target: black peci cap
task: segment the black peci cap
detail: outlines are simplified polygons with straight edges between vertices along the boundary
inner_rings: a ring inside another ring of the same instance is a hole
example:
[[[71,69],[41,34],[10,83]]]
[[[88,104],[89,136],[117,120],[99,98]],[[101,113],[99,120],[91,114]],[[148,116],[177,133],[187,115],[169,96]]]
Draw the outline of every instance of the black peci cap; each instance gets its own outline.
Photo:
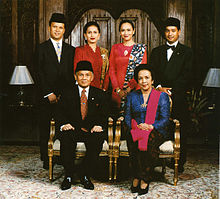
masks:
[[[84,70],[93,72],[93,70],[91,62],[87,61],[79,61],[77,64],[75,71],[76,74],[78,71]]]
[[[180,27],[180,20],[176,18],[172,17],[169,17],[169,19],[168,17],[164,23],[164,30],[165,30],[167,26],[176,26],[179,31]]]
[[[65,26],[66,24],[66,20],[64,14],[60,13],[53,13],[50,19],[49,24],[50,26],[52,22],[64,23]]]

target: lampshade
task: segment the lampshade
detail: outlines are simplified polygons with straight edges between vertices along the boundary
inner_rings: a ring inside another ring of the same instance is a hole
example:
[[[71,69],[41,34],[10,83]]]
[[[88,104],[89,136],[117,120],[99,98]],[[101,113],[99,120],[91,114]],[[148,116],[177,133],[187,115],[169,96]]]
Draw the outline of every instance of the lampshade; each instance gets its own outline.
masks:
[[[220,68],[210,68],[203,83],[203,86],[208,87],[220,87]]]
[[[16,66],[13,72],[11,79],[9,83],[11,85],[25,85],[34,84],[34,82],[26,66]]]

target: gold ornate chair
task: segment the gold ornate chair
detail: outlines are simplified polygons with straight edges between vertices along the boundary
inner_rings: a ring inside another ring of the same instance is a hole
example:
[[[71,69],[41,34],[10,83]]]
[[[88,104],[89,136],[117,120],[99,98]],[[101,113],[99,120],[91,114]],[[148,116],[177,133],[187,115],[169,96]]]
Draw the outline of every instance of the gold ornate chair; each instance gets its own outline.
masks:
[[[160,153],[159,158],[163,158],[164,159],[162,167],[162,173],[165,174],[166,170],[165,158],[174,158],[175,162],[174,169],[174,186],[178,185],[177,184],[178,178],[178,162],[180,155],[180,124],[178,120],[169,118],[171,119],[170,120],[174,122],[175,126],[174,133],[174,141],[170,140],[165,142],[159,147],[161,152]],[[116,180],[117,178],[117,165],[118,159],[120,156],[129,157],[129,154],[126,140],[121,140],[122,119],[120,118],[119,118],[116,123],[115,133],[115,137],[113,145],[113,149],[114,169],[114,178],[112,179]],[[172,101],[170,97],[170,110],[172,110]]]
[[[49,167],[49,180],[52,181],[53,179],[53,160],[54,156],[60,156],[60,142],[59,140],[55,138],[55,121],[52,119],[50,123],[50,137],[48,143],[48,147]],[[113,159],[113,120],[110,118],[109,117],[108,124],[108,143],[105,139],[103,146],[103,148],[100,154],[100,156],[108,156],[109,158],[109,180],[112,180],[112,175]],[[86,151],[86,150],[85,146],[83,142],[77,142],[76,153],[76,157],[77,159],[84,156]]]

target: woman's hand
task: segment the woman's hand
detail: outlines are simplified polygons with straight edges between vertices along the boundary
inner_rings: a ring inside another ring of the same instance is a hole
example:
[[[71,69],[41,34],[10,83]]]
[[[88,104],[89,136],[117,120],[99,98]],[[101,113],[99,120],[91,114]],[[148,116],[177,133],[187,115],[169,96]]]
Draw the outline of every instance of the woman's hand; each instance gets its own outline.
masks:
[[[119,88],[116,89],[116,93],[121,97],[119,98],[123,98],[127,96],[127,95],[131,90],[131,88],[129,87],[125,90],[123,90]]]
[[[131,87],[127,87],[126,92],[127,94],[131,92],[132,88],[131,90]]]
[[[145,131],[152,130],[154,128],[153,125],[148,124],[144,123],[139,123],[141,124],[137,125],[138,128],[142,130],[147,130]]]
[[[127,92],[121,89],[120,90],[118,93],[118,95],[121,97],[119,98],[123,98],[127,96]]]

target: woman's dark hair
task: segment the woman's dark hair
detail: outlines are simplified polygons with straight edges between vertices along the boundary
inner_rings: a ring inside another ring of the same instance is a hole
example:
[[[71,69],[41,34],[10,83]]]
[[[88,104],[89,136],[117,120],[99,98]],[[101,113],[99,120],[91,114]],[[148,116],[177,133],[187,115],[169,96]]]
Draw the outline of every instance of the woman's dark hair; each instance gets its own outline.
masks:
[[[150,71],[152,79],[153,80],[155,80],[155,74],[152,68],[153,67],[148,64],[141,64],[135,68],[134,73],[134,78],[138,84],[138,73],[142,70],[146,70]]]
[[[122,24],[127,23],[129,23],[132,27],[134,31],[135,27],[132,21],[130,20],[129,20],[125,19],[127,20],[122,20],[119,25],[119,33],[122,25]]]
[[[83,30],[84,35],[85,34],[88,28],[88,27],[92,26],[96,26],[100,34],[100,27],[98,23],[94,21],[89,21],[91,22],[87,22],[84,27]]]

